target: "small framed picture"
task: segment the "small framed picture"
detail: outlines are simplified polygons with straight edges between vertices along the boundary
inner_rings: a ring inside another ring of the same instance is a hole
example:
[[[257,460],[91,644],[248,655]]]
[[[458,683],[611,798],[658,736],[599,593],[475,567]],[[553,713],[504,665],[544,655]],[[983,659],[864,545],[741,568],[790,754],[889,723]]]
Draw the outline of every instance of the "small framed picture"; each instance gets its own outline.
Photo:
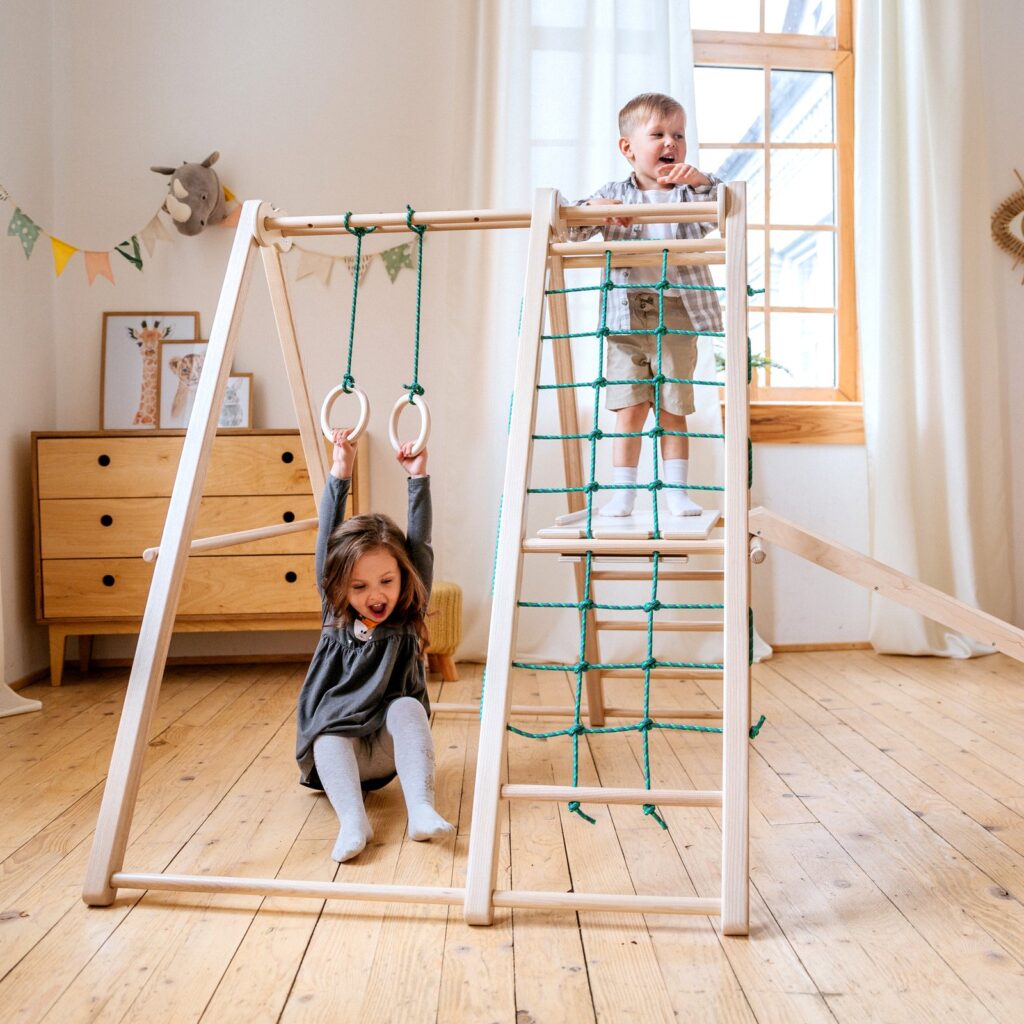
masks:
[[[252,409],[252,397],[253,375],[250,371],[243,373],[232,373],[228,378],[225,395],[218,424],[220,428],[242,428],[251,429],[253,424]]]
[[[167,340],[199,337],[199,314],[195,312],[105,312],[103,316],[100,393],[100,429],[156,429],[160,424],[160,345]]]
[[[161,341],[159,358],[160,378],[159,411],[159,424],[162,429],[187,427],[206,355],[207,340]]]

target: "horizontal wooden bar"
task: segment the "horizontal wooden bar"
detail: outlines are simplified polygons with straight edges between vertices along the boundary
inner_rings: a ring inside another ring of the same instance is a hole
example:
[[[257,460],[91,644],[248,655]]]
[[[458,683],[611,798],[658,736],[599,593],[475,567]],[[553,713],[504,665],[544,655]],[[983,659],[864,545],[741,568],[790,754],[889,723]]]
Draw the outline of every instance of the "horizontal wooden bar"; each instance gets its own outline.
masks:
[[[659,581],[722,581],[724,577],[724,570],[663,570],[659,568]],[[632,570],[595,569],[591,573],[591,580],[644,581],[651,581],[651,571]]]
[[[724,628],[723,621],[705,620],[700,621],[655,621],[652,628],[656,632],[721,632]],[[632,621],[598,620],[596,626],[598,630],[641,632],[647,632],[647,623],[643,621]],[[663,578],[659,572],[659,580]]]
[[[213,536],[192,541],[190,545],[190,553],[233,546],[286,534],[309,531],[318,528],[318,519],[310,518],[292,522]],[[157,558],[160,550],[158,546],[145,549],[142,554],[143,561],[152,562]]]
[[[716,200],[702,202],[660,203],[643,204],[641,217],[646,218],[657,218],[664,221],[682,219],[686,220],[693,219],[717,222],[718,216],[718,206]],[[599,225],[611,215],[607,205],[599,206],[564,206],[559,208],[559,218],[566,223],[572,225]]]
[[[719,710],[666,708],[649,708],[646,714],[654,720],[720,720],[723,713]],[[542,718],[575,718],[575,708],[570,706],[530,705],[511,705],[510,714],[516,716]],[[478,716],[481,708],[477,703],[431,702],[431,711],[435,714],[462,714]],[[643,708],[607,707],[604,710],[605,717],[641,720],[645,715]],[[585,703],[580,713],[587,716],[587,709]]]
[[[667,261],[668,266],[725,265],[725,253],[669,253]],[[611,267],[643,267],[660,268],[662,264],[662,257],[659,253],[634,255],[622,254],[612,256]],[[602,268],[607,264],[604,256],[583,255],[563,258],[563,270]]]
[[[588,787],[520,784],[506,784],[501,787],[500,793],[502,798],[509,799],[555,802],[574,801],[612,805],[655,804],[669,806],[700,807],[722,807],[722,792],[718,790],[653,790],[641,788]]]
[[[655,551],[665,554],[724,555],[724,542],[720,540],[608,539],[585,538],[581,539],[565,538],[531,538],[524,541],[522,547],[523,552],[529,554],[541,553],[584,554],[589,551],[596,555],[609,554],[634,555],[651,553]]]
[[[274,896],[290,896],[342,900],[369,900],[396,903],[459,905],[464,901],[465,892],[462,888],[400,885],[385,885],[209,875],[188,875],[134,872],[115,872],[111,877],[110,885],[114,888],[123,888],[181,892],[218,893],[241,895]]]
[[[608,241],[554,242],[548,247],[551,253],[565,257],[603,254],[609,252],[616,254],[659,254],[665,251],[672,253],[720,253],[725,251],[725,242],[722,238],[708,238],[699,239],[653,239],[630,241]]]
[[[589,911],[652,914],[720,915],[722,901],[718,898],[694,897],[659,897],[653,896],[561,892],[540,892],[509,890],[498,890],[493,893],[492,902],[495,907],[523,909]]]

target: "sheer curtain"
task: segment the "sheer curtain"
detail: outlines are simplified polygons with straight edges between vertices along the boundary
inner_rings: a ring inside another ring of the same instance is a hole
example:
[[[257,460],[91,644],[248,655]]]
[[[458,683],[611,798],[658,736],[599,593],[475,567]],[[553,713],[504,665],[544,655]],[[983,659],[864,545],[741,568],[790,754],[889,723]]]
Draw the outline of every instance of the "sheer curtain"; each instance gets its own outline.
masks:
[[[23,713],[40,710],[42,705],[40,701],[26,699],[15,692],[5,683],[6,673],[3,608],[2,566],[0,566],[0,718]]]
[[[696,161],[698,150],[693,85],[693,63],[688,4],[663,0],[596,0],[556,3],[503,1],[477,7],[477,55],[473,86],[476,98],[468,175],[469,192],[481,207],[523,207],[538,186],[556,186],[568,200],[585,197],[606,181],[624,178],[631,168],[618,151],[617,112],[628,99],[641,92],[656,91],[674,95],[686,108],[689,158]],[[500,232],[501,239],[481,237],[465,249],[467,263],[456,276],[483,297],[488,320],[473,342],[474,378],[480,382],[473,415],[497,429],[503,446],[500,454],[482,446],[471,458],[472,495],[467,488],[461,504],[476,500],[477,513],[493,524],[497,516],[479,507],[479,493],[490,494],[496,507],[504,458],[504,424],[514,363],[514,326],[517,321],[526,243],[521,233]],[[518,653],[560,660],[574,658],[578,627],[572,612],[522,620]],[[522,592],[530,600],[574,600],[570,567],[528,560]],[[691,482],[716,483],[722,480],[721,442],[691,441]],[[559,486],[564,479],[558,442],[536,442],[534,450],[533,486]],[[720,432],[719,395],[711,388],[697,388],[697,412],[688,419],[690,431]],[[565,510],[565,497],[531,499],[528,529],[537,530]],[[469,611],[465,657],[484,653],[487,603],[483,615]],[[596,298],[570,303],[572,330],[591,330],[597,323]],[[581,339],[573,350],[578,379],[584,379],[597,364],[593,339]],[[637,641],[615,633],[602,643],[603,658],[634,655]],[[558,433],[555,400],[540,398],[539,431]],[[701,339],[697,376],[705,380],[715,376],[711,339]],[[694,658],[718,660],[721,638],[713,637],[692,648]],[[592,394],[577,399],[582,430],[589,429],[592,417]],[[598,479],[610,480],[610,442],[600,445]],[[650,479],[651,454],[646,441],[640,464],[641,481]],[[719,600],[689,591],[686,600]],[[611,429],[611,416],[602,410],[601,427]],[[613,600],[611,586],[603,583],[602,599]],[[542,379],[552,380],[551,362],[545,362]],[[759,654],[770,651],[758,642]]]
[[[979,608],[1006,619],[1012,617],[1011,536],[1003,374],[992,312],[989,224],[984,172],[985,136],[977,7],[957,0],[858,0],[857,11],[856,159],[858,308],[870,484],[871,555]],[[890,602],[873,598],[869,639],[882,652],[967,657],[993,650]]]

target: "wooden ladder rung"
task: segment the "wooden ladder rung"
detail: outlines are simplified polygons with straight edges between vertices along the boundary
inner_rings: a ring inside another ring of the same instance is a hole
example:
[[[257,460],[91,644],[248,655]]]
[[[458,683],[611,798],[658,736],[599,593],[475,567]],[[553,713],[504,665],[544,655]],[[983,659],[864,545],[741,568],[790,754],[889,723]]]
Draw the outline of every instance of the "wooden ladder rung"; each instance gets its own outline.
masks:
[[[719,669],[693,668],[654,668],[650,670],[650,678],[676,679],[723,679],[723,671]],[[643,678],[645,674],[644,669],[608,669],[601,671],[602,678]]]
[[[654,621],[652,630],[663,632],[721,632],[724,628],[723,622],[711,620],[696,620],[692,621]],[[596,626],[597,630],[618,631],[646,632],[648,623],[640,621],[596,620]]]
[[[717,897],[668,897],[592,893],[495,890],[491,901],[495,907],[547,910],[558,909],[581,911],[596,911],[649,914],[653,913],[699,915],[721,915],[721,899]]]
[[[724,577],[724,570],[663,570],[659,568],[659,581],[686,581],[693,582],[722,581]],[[651,581],[651,571],[635,570],[626,570],[602,568],[594,568],[591,573],[591,580],[640,581]]]
[[[704,238],[700,239],[644,240],[557,242],[550,244],[550,253],[561,256],[577,256],[602,255],[607,252],[615,254],[650,254],[659,255],[665,251],[672,253],[725,253],[725,239]]]
[[[720,710],[661,708],[650,708],[647,713],[650,718],[657,720],[721,720],[723,715]],[[546,718],[575,717],[575,708],[567,706],[525,705],[511,705],[510,714],[525,717]],[[431,713],[436,714],[465,714],[477,716],[481,710],[478,703],[431,702]],[[641,720],[644,716],[643,708],[606,707],[603,712],[605,717]],[[582,716],[587,717],[587,708],[585,704],[580,711]]]
[[[722,791],[678,790],[662,789],[562,786],[522,784],[506,784],[501,787],[500,794],[502,798],[509,799],[558,802],[575,801],[603,804],[655,804],[667,806],[696,807],[722,807]]]
[[[595,555],[641,555],[648,556],[655,552],[666,555],[686,554],[701,555],[723,555],[725,550],[724,540],[613,539],[530,538],[522,543],[522,552],[528,554],[537,553],[579,555],[591,552]]]

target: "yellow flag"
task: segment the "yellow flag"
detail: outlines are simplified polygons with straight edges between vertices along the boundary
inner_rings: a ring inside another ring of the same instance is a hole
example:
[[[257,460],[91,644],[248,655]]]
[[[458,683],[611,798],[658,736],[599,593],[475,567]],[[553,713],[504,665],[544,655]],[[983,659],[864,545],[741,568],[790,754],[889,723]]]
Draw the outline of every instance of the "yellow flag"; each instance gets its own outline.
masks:
[[[236,200],[235,195],[227,187],[222,185],[222,188],[225,199],[228,202],[232,202]]]
[[[60,276],[66,267],[67,263],[74,254],[79,251],[76,247],[70,245],[51,235],[50,238],[53,254],[56,276]]]

